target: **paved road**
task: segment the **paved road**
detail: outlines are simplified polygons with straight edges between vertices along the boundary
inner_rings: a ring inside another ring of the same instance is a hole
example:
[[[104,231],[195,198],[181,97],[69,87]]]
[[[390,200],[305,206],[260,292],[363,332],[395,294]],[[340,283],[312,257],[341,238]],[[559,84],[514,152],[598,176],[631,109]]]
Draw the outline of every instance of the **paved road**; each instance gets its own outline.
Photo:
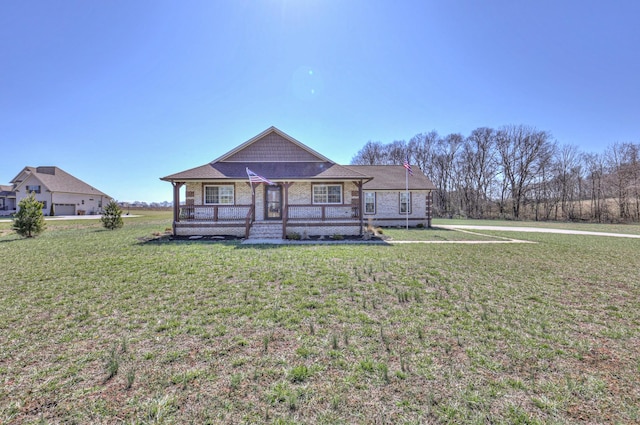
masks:
[[[62,216],[54,216],[52,217],[46,215],[45,220],[49,221],[58,220],[81,220],[100,219],[102,216],[99,214],[92,215],[84,215]],[[138,217],[138,215],[129,215],[123,214],[121,217],[123,218]]]
[[[633,238],[640,239],[640,235],[603,232],[573,230],[549,228],[527,227],[494,226],[464,225],[435,225],[432,227],[455,230],[455,229],[472,230],[484,230],[507,231],[522,232],[545,233],[571,234],[576,235],[603,236],[614,237]]]

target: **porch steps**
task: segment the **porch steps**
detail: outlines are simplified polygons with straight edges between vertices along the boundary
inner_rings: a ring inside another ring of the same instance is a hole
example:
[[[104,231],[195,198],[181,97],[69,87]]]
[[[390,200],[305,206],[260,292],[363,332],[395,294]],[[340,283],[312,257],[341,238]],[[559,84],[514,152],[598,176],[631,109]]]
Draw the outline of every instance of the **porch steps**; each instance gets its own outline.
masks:
[[[252,224],[250,231],[249,239],[282,239],[282,222],[277,222],[257,221]]]

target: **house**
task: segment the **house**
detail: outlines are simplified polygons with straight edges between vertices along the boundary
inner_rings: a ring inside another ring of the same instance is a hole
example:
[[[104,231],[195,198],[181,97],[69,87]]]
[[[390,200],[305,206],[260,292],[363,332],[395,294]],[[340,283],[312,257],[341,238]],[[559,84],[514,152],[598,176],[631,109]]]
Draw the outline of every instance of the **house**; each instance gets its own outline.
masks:
[[[437,187],[426,177],[418,167],[412,167],[412,175],[408,175],[404,165],[350,165],[347,167],[373,178],[363,184],[363,212],[365,220],[376,226],[388,227],[393,226],[420,226],[431,227],[432,209],[432,193]]]
[[[100,214],[103,206],[111,199],[109,196],[56,166],[47,166],[31,167],[27,166],[10,182],[15,196],[15,205],[18,205],[21,200],[33,192],[38,201],[43,203],[43,215],[66,215]],[[53,214],[51,210],[53,205]]]
[[[16,210],[16,195],[13,190],[13,186],[7,185],[0,185],[0,216],[13,214]]]
[[[360,235],[369,217],[386,224],[404,223],[408,214],[413,225],[420,223],[429,224],[431,219],[430,201],[433,185],[418,169],[410,179],[417,177],[408,196],[405,187],[405,178],[400,181],[399,174],[404,175],[405,168],[401,166],[372,167],[339,165],[276,128],[271,127],[210,163],[161,178],[173,185],[173,234],[180,236],[203,235],[232,235],[240,237],[272,237],[283,238],[292,233],[312,235]],[[249,172],[256,173],[254,179],[263,178],[273,184],[250,183]],[[388,184],[372,182],[378,179],[389,180]]]

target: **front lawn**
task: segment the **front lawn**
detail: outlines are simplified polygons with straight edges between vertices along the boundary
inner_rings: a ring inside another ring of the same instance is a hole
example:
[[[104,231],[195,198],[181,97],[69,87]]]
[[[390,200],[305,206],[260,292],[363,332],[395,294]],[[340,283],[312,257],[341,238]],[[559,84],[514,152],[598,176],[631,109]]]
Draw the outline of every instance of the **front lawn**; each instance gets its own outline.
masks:
[[[123,230],[102,230],[99,221],[47,222],[47,230],[35,239],[20,239],[0,225],[0,423],[346,423],[637,423],[640,419],[640,338],[640,289],[638,283],[640,241],[633,239],[505,232],[505,236],[538,242],[534,244],[458,244],[251,246],[236,242],[170,241],[165,236],[170,214],[126,218]],[[426,237],[457,238],[452,231],[392,229],[393,238]]]

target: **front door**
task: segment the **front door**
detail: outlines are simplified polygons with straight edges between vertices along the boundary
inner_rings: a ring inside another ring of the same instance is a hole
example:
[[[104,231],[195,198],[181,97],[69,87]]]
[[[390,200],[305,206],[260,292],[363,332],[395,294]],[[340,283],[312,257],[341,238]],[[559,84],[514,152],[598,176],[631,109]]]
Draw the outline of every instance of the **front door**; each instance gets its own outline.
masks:
[[[266,185],[265,195],[266,199],[265,202],[266,210],[265,215],[266,219],[278,220],[282,219],[282,191],[280,185]]]

